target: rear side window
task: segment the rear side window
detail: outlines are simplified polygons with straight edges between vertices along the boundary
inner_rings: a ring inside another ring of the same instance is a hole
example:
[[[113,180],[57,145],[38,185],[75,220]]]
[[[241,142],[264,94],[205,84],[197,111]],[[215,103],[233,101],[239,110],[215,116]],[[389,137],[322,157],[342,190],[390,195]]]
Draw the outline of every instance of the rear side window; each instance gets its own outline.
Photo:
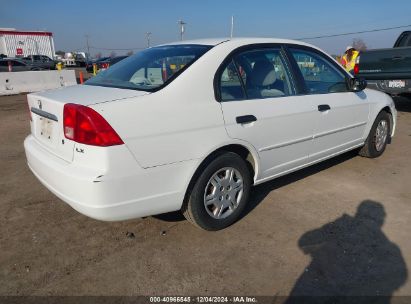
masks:
[[[411,46],[411,34],[409,34],[407,39],[404,45],[405,46]]]
[[[397,47],[402,47],[411,46],[411,32],[407,33],[402,34],[402,36],[399,40],[396,46]]]
[[[279,49],[263,48],[261,49],[251,50],[242,52],[234,56],[233,60],[229,62],[220,77],[220,95],[222,101],[249,99],[262,99],[288,96],[293,94],[289,74]]]
[[[241,80],[238,74],[237,68],[234,62],[232,60],[224,70],[221,75],[220,84],[220,95],[222,100],[225,101],[237,100],[241,100],[246,98],[242,85]]]
[[[301,49],[290,49],[291,52],[296,62],[304,80],[305,85],[309,94],[320,94],[340,92],[344,92],[348,91],[346,80],[346,76],[340,71],[326,58],[315,52]]]

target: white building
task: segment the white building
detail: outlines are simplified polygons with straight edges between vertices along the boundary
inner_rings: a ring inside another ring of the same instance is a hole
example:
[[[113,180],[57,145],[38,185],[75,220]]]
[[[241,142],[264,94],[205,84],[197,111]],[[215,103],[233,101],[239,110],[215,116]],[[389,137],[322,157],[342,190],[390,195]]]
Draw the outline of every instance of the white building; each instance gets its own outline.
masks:
[[[55,57],[55,51],[53,37],[51,32],[39,31],[19,31],[15,29],[11,28],[0,28],[0,54],[3,54],[9,57],[24,57],[30,55],[45,55],[51,58]]]

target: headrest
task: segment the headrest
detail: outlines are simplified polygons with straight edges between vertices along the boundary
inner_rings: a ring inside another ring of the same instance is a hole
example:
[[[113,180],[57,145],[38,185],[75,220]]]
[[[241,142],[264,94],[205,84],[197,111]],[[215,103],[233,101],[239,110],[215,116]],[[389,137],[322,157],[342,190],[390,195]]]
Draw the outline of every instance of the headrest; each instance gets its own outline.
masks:
[[[273,65],[268,59],[264,60],[262,59],[255,62],[253,68],[250,79],[249,79],[252,84],[256,86],[269,86],[273,84],[276,80],[277,79],[275,70]]]

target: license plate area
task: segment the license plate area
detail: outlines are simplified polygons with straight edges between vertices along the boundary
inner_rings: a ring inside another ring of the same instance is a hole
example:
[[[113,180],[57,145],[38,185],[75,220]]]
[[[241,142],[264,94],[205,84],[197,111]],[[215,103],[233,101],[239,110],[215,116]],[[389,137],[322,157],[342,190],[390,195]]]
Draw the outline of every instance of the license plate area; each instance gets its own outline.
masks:
[[[403,88],[407,85],[406,84],[405,80],[392,80],[388,81],[388,87],[391,88]]]
[[[42,139],[51,142],[53,142],[53,126],[54,122],[51,120],[43,117],[39,117],[39,122],[40,126],[39,130],[40,134],[39,134]]]
[[[39,116],[37,116],[35,120],[36,121],[35,128],[35,134],[36,138],[37,138],[46,145],[51,147],[55,147],[56,133],[55,135],[56,122],[52,120],[45,117]]]

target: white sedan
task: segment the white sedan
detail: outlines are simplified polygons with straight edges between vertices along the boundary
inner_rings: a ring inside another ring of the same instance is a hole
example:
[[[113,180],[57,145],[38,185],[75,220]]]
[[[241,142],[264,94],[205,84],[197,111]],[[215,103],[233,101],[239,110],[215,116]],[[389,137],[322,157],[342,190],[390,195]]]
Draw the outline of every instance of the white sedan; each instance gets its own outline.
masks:
[[[188,220],[205,230],[216,230],[225,228],[237,220],[249,201],[251,187],[356,148],[362,156],[377,157],[381,155],[394,134],[397,113],[392,99],[386,94],[364,88],[367,82],[352,77],[331,57],[315,47],[298,41],[256,38],[229,39],[188,41],[149,48],[124,60],[81,85],[27,95],[31,118],[31,133],[24,142],[29,167],[38,179],[52,192],[79,212],[96,219],[111,221],[128,219],[181,210]]]

